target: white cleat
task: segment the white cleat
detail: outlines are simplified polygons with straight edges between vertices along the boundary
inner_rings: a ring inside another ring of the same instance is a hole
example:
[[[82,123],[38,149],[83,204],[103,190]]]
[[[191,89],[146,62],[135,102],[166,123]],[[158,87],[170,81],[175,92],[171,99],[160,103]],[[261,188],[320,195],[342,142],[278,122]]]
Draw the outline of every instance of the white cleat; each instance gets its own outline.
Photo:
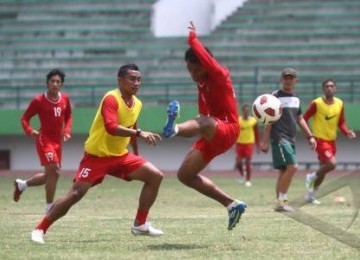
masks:
[[[45,243],[44,240],[44,234],[43,230],[37,229],[36,229],[32,231],[31,236],[31,240],[36,243],[40,244],[44,244]]]
[[[249,181],[246,181],[245,184],[246,187],[251,187],[252,185],[253,184]]]
[[[145,224],[138,226],[136,226],[132,225],[131,229],[131,233],[134,235],[138,235],[155,236],[160,236],[164,234],[163,231],[162,231],[151,226],[151,223],[147,222]]]
[[[315,195],[311,193],[309,193],[305,195],[305,201],[311,204],[316,205],[320,205],[321,203],[320,201],[316,199]]]

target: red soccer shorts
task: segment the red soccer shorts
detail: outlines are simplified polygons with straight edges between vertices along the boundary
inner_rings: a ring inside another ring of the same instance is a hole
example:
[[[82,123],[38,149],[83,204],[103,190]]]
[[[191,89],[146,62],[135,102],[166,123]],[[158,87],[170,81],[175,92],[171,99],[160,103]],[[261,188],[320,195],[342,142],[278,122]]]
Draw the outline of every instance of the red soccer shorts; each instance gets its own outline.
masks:
[[[193,148],[198,150],[202,152],[203,160],[208,163],[215,157],[225,152],[233,146],[237,139],[239,134],[239,127],[238,123],[230,123],[222,121],[217,119],[218,124],[217,125],[215,134],[212,140],[208,141],[203,138],[198,139],[193,145]]]
[[[335,157],[336,153],[336,146],[335,141],[328,141],[320,139],[317,139],[317,144],[316,153],[317,151],[319,161],[323,163],[328,161],[333,157]]]
[[[107,174],[125,180],[129,181],[128,174],[139,168],[147,162],[142,157],[129,153],[121,156],[103,157],[92,156],[92,155],[85,153],[81,161],[78,169],[75,174],[74,181],[77,182],[89,182],[93,184],[93,186],[101,183]]]
[[[251,159],[253,153],[253,149],[254,145],[253,143],[246,144],[238,143],[236,145],[236,154],[238,159],[240,158],[244,158]]]
[[[39,159],[42,166],[51,164],[56,163],[60,165],[61,165],[61,155],[62,149],[61,144],[60,142],[56,142],[48,138],[43,135],[39,135],[37,139],[36,140],[36,147]]]

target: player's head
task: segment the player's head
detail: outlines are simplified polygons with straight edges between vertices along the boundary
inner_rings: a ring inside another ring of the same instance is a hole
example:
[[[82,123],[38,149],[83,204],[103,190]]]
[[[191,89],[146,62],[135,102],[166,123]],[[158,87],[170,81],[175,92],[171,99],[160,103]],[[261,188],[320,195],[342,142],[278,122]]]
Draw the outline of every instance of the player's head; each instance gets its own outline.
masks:
[[[141,73],[139,70],[138,66],[135,64],[127,64],[122,66],[121,66],[118,71],[118,83],[122,94],[133,95],[137,93],[138,89],[141,84]]]
[[[247,118],[250,114],[250,105],[248,104],[244,104],[242,107],[242,113],[244,118]]]
[[[185,53],[185,61],[187,65],[187,68],[193,80],[196,82],[202,81],[206,79],[208,75],[208,73],[202,65],[200,61],[192,48],[188,48],[186,52]],[[209,49],[205,47],[206,51],[212,56],[212,54]]]
[[[53,69],[46,75],[46,79],[47,87],[49,92],[55,94],[59,91],[63,84],[65,79],[65,74],[62,70],[58,69]]]
[[[49,83],[49,82],[54,76],[58,76],[60,79],[62,84],[64,83],[65,79],[65,73],[61,70],[56,68],[54,69],[53,69],[48,73],[46,77],[47,81],[45,82]]]
[[[322,83],[322,89],[324,94],[326,98],[330,98],[334,97],[336,90],[336,84],[335,80],[331,78],[326,78]]]
[[[294,88],[297,81],[297,74],[295,70],[291,68],[286,68],[282,71],[281,75],[281,79],[282,89],[286,92],[292,92]]]

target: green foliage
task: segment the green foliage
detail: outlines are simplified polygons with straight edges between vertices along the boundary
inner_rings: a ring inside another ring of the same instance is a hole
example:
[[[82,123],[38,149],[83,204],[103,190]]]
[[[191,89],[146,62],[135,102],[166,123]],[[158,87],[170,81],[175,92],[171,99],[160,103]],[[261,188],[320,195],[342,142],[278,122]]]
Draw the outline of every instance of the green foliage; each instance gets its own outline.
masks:
[[[0,177],[0,248],[0,259],[171,259],[329,259],[359,259],[360,251],[344,244],[282,214],[272,211],[275,204],[274,193],[275,179],[267,177],[254,178],[252,188],[247,188],[237,182],[235,178],[210,177],[228,193],[248,203],[248,208],[237,227],[231,231],[227,231],[227,212],[221,205],[184,186],[174,177],[165,177],[157,200],[150,214],[150,220],[154,226],[163,230],[165,235],[157,238],[147,237],[134,237],[129,231],[136,209],[141,183],[137,182],[128,183],[108,177],[103,184],[95,187],[61,219],[51,227],[45,237],[46,245],[36,245],[29,241],[30,232],[43,217],[44,207],[44,187],[30,188],[25,191],[19,203],[12,202],[12,177]],[[339,228],[345,228],[352,215],[351,195],[348,189],[344,188],[320,200],[324,203],[318,206],[305,206],[302,211],[315,215]],[[297,177],[293,182],[289,195],[290,199],[302,195],[304,191],[304,177]],[[65,194],[71,185],[71,177],[61,177],[58,186],[57,197]],[[333,204],[333,195],[341,195],[347,199],[348,204]],[[360,223],[358,218],[348,231],[360,235]]]

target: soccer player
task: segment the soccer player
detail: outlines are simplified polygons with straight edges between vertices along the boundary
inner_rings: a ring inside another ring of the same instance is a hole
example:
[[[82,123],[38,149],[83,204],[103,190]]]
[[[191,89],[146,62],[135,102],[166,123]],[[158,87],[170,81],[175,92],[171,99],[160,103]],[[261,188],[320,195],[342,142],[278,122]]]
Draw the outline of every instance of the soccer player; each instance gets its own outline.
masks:
[[[316,194],[327,173],[335,169],[336,165],[336,148],[337,128],[339,128],[344,135],[351,139],[357,138],[355,132],[351,130],[349,130],[345,121],[344,109],[344,105],[343,101],[335,96],[336,90],[336,82],[332,79],[325,79],[322,84],[323,96],[317,98],[312,101],[308,109],[304,115],[304,119],[307,121],[312,117],[312,129],[317,142],[317,147],[316,152],[317,152],[320,165],[319,169],[312,173],[306,175],[306,185],[307,193],[305,198],[309,203],[320,204],[320,203],[316,198]]]
[[[282,89],[276,91],[272,93],[275,96],[280,99],[282,106],[282,114],[279,120],[265,127],[263,137],[263,141],[261,144],[261,149],[263,152],[267,152],[269,148],[269,143],[271,138],[271,144],[273,167],[279,171],[276,186],[276,196],[278,201],[274,210],[278,212],[291,212],[295,210],[288,204],[288,199],[287,195],[293,176],[297,170],[296,150],[295,146],[296,128],[297,123],[308,139],[310,147],[314,150],[316,147],[316,141],[302,115],[300,103],[300,99],[293,94],[297,79],[297,75],[295,70],[291,68],[287,68],[282,71],[281,78]]]
[[[141,101],[135,96],[141,84],[141,73],[135,64],[127,64],[119,68],[118,75],[118,87],[106,93],[101,102],[90,129],[89,135],[85,143],[85,150],[84,155],[75,174],[73,186],[65,196],[55,201],[54,205],[32,232],[31,235],[31,240],[37,243],[44,244],[44,235],[50,226],[57,220],[66,214],[73,205],[82,199],[89,189],[89,188],[102,182],[106,175],[110,175],[127,181],[136,180],[140,181],[144,183],[140,194],[138,208],[136,216],[131,228],[132,234],[137,235],[159,236],[164,233],[160,230],[156,229],[149,224],[146,220],[150,209],[156,199],[163,176],[162,172],[149,162],[137,155],[137,138],[143,138],[147,144],[153,144],[162,139],[160,135],[144,131],[137,127],[137,120],[142,107]],[[127,147],[130,142],[135,150],[134,153],[129,153]]]
[[[230,76],[229,70],[220,66],[207,49],[202,44],[197,37],[194,24],[190,21],[188,43],[190,47],[185,54],[185,60],[188,70],[198,89],[198,96],[199,116],[195,118],[179,124],[174,124],[180,109],[178,101],[173,101],[169,104],[168,111],[168,119],[163,131],[163,136],[167,138],[175,136],[190,137],[200,135],[200,139],[196,141],[188,152],[177,173],[179,180],[187,186],[217,201],[227,208],[229,217],[228,230],[234,229],[246,207],[245,203],[232,198],[219,188],[209,179],[204,176],[199,174],[208,164],[214,157],[225,152],[234,145],[239,134],[238,113],[236,100]]]
[[[58,69],[53,69],[46,75],[47,92],[38,95],[32,100],[21,118],[21,124],[26,134],[34,137],[37,151],[40,162],[44,169],[44,173],[38,173],[26,180],[16,179],[14,183],[14,189],[13,198],[15,202],[18,202],[23,191],[28,187],[45,185],[46,197],[46,202],[45,211],[48,211],[53,202],[56,190],[57,182],[60,172],[62,153],[62,142],[71,139],[72,114],[70,102],[68,95],[60,91],[64,83],[65,73]],[[37,114],[40,121],[40,129],[37,130],[30,126],[30,120]]]
[[[257,149],[259,149],[259,134],[257,122],[255,118],[250,115],[250,104],[245,104],[242,108],[243,116],[239,116],[240,134],[237,140],[236,147],[236,167],[240,174],[240,183],[244,183],[244,175],[246,180],[244,185],[247,187],[252,187],[251,178],[251,172],[252,168],[251,161],[252,160],[254,144],[256,144]],[[245,168],[246,172],[244,172],[243,164],[245,163]]]

